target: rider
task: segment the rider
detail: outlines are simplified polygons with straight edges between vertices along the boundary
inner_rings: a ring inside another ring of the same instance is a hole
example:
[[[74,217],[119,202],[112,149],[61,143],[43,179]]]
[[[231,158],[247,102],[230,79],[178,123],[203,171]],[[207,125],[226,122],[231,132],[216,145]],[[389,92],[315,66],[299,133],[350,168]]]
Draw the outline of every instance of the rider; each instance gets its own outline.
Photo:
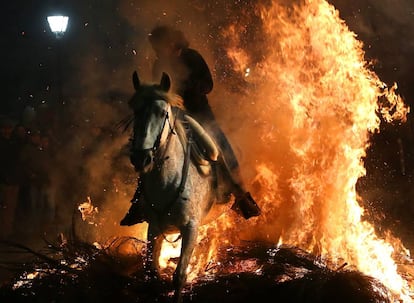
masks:
[[[253,216],[259,216],[260,210],[250,194],[245,189],[240,175],[239,164],[231,146],[217,122],[208,102],[207,95],[213,88],[213,83],[212,76],[207,64],[199,52],[189,47],[189,43],[182,32],[167,26],[158,26],[154,28],[149,36],[149,40],[154,51],[157,57],[153,65],[153,80],[161,78],[162,71],[174,76],[173,81],[176,93],[182,97],[185,109],[191,115],[206,128],[218,144],[222,152],[222,163],[232,184],[232,192],[236,199],[233,209],[241,213],[247,219]],[[138,203],[140,194],[138,185],[137,191],[132,200],[132,205],[125,217],[121,222],[121,225],[131,225],[145,221],[142,209],[142,203]]]

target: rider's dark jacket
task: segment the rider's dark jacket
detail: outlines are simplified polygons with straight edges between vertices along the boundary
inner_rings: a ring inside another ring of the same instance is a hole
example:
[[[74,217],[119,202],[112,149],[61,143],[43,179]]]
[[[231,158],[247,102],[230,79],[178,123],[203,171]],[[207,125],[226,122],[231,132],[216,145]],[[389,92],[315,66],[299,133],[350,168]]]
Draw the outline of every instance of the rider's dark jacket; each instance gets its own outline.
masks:
[[[158,59],[154,62],[153,71],[153,77],[154,81],[158,81],[160,79],[162,72],[167,72],[172,79],[175,92],[183,98],[185,109],[191,114],[205,122],[206,122],[210,119],[214,119],[208,101],[207,94],[211,92],[213,88],[213,82],[211,74],[207,64],[199,52],[190,48],[186,48],[181,51],[180,55],[168,61],[168,62]]]
[[[238,167],[239,165],[233,150],[225,135],[218,124],[208,102],[207,94],[211,92],[213,88],[213,81],[211,73],[207,64],[199,52],[190,48],[183,48],[179,56],[171,58],[168,60],[157,59],[154,63],[153,68],[153,80],[158,81],[161,77],[162,72],[167,72],[172,79],[174,91],[183,98],[185,109],[213,135],[223,154],[227,166],[232,170]]]

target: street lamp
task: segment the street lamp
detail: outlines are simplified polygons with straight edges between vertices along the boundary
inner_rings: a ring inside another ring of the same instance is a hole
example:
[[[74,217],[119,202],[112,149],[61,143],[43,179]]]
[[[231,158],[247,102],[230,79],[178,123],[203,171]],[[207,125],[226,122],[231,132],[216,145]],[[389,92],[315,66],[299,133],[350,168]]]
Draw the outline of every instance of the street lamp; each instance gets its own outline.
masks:
[[[55,15],[53,16],[48,16],[47,18],[51,31],[55,34],[58,39],[62,37],[66,31],[69,19],[69,16]]]
[[[64,36],[68,25],[69,17],[62,15],[52,15],[47,17],[48,24],[51,30],[55,35],[57,41],[56,45],[57,65],[56,63],[57,70],[56,74],[57,78],[57,82],[58,96],[57,104],[65,104],[63,99],[62,86],[62,71],[61,54],[62,50],[61,49],[61,45],[62,41],[58,41]]]

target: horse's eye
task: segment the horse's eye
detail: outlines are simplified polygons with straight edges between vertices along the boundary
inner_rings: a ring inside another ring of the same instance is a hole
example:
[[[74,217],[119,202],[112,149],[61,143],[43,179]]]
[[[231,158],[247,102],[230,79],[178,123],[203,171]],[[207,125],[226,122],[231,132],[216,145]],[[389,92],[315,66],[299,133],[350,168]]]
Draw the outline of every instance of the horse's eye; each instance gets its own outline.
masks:
[[[167,111],[163,109],[162,108],[159,112],[159,116],[162,117],[164,117],[167,113]]]

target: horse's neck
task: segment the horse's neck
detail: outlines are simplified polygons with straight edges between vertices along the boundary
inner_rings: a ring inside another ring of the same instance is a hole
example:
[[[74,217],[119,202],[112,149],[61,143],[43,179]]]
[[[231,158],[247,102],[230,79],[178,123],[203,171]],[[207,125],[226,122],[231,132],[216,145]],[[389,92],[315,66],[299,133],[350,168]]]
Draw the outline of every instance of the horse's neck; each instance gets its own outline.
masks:
[[[187,136],[185,132],[184,128],[181,123],[177,121],[174,130],[170,135],[169,142],[168,141],[164,144],[163,149],[163,153],[166,154],[166,158],[171,158],[177,161],[184,158],[184,155],[188,146]]]
[[[188,130],[188,125],[185,125],[186,121],[182,120],[184,119],[184,114],[185,113],[180,110],[175,117],[176,121],[175,125],[174,130],[177,135],[178,139],[180,142],[183,148],[183,154],[188,147],[188,134],[186,130]]]
[[[168,182],[169,179],[172,183],[177,178],[181,178],[181,174],[184,161],[185,154],[187,147],[187,138],[184,127],[182,124],[182,122],[177,120],[178,121],[174,122],[173,130],[174,131],[170,130],[166,140],[160,146],[157,152],[156,160],[156,164],[152,171],[146,176],[149,177],[153,180],[159,179],[158,182]]]
[[[158,151],[159,153],[158,158],[155,163],[155,165],[151,171],[142,176],[142,182],[144,193],[144,199],[151,204],[156,205],[154,209],[161,211],[167,207],[177,198],[177,194],[179,190],[182,178],[182,172],[184,160],[183,151],[183,147],[177,135],[172,134],[168,143],[161,145]]]

